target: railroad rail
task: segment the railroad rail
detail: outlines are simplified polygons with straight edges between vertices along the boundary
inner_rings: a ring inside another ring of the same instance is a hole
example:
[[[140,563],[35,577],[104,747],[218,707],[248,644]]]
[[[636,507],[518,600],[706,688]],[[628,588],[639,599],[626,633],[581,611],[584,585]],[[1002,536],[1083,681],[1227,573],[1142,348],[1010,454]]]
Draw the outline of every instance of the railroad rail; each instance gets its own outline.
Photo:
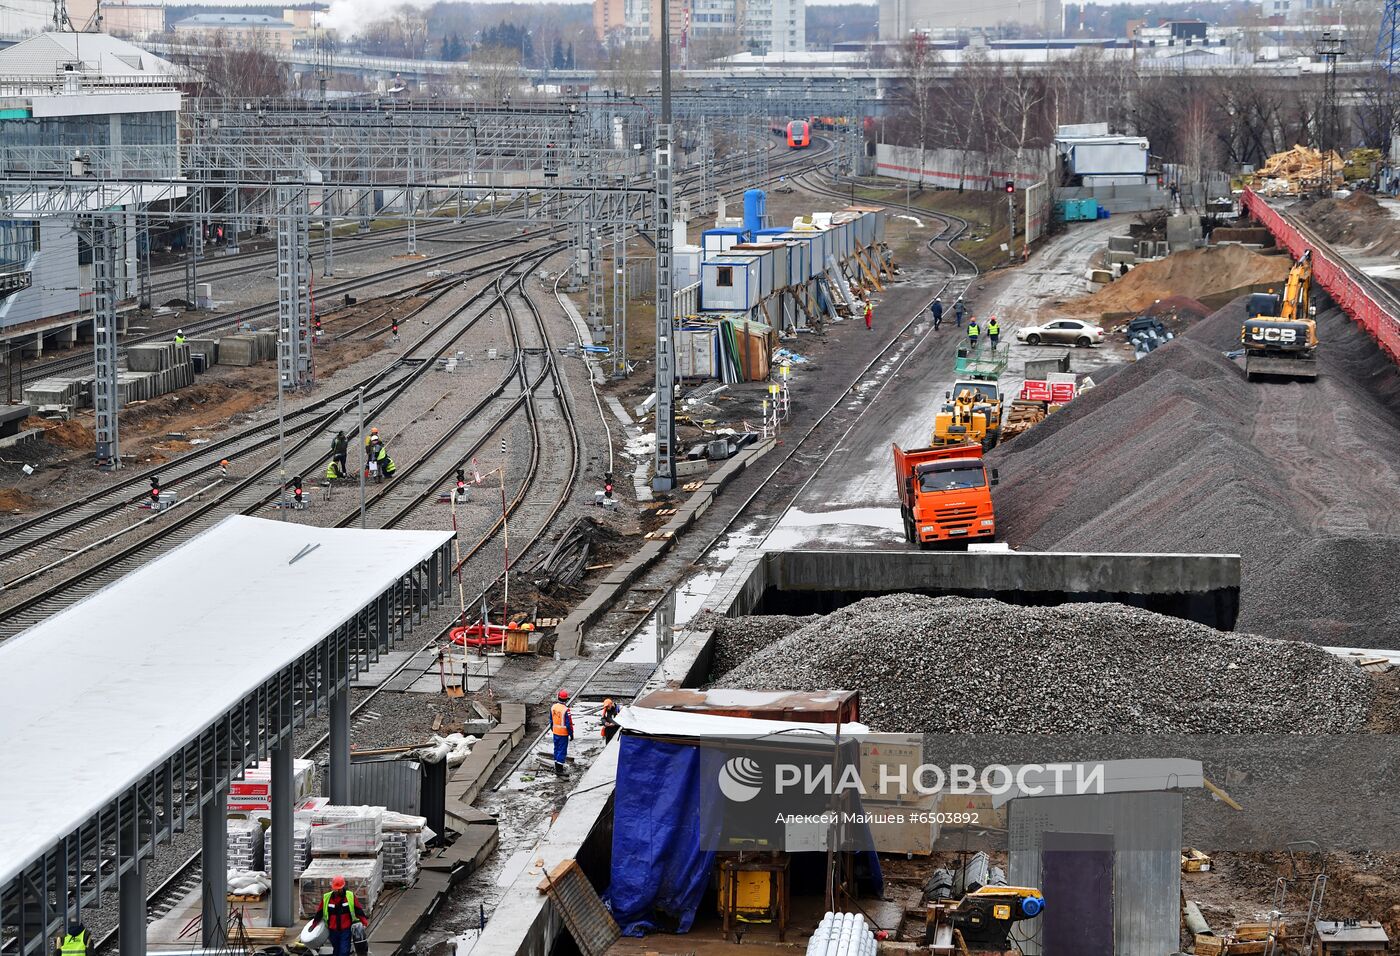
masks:
[[[1400,297],[1375,278],[1366,274],[1331,247],[1314,229],[1285,212],[1274,207],[1262,196],[1250,189],[1245,189],[1242,199],[1243,209],[1270,231],[1278,244],[1288,250],[1295,259],[1309,248],[1313,249],[1313,278],[1342,310],[1368,333],[1391,360],[1400,364]]]
[[[516,493],[507,504],[507,518],[528,504],[527,497],[542,498],[543,519],[517,550],[513,545],[513,567],[532,551],[571,498],[581,470],[582,455],[578,429],[567,393],[570,386],[555,364],[556,347],[541,313],[522,276],[498,289],[492,304],[503,303],[509,321],[518,333],[518,309],[523,305],[538,333],[542,355],[547,359],[547,371],[525,386],[523,407],[531,430],[532,451],[529,465]],[[557,449],[553,445],[547,449],[536,406],[539,391],[549,382],[554,383],[553,400],[557,400],[566,429],[569,450],[567,474],[558,482],[538,479],[544,460]],[[200,882],[200,853],[196,853],[184,861],[148,895],[148,911],[153,915],[166,911]],[[504,519],[498,518],[464,554],[453,570],[460,575],[468,561],[482,554],[501,531]],[[352,718],[365,710],[391,679],[412,665],[417,655],[409,655],[383,682],[362,692],[364,696],[352,707]],[[384,528],[392,526],[436,493],[442,482],[428,482],[425,490],[410,505],[382,519]],[[477,607],[505,576],[504,568],[477,594],[463,602],[463,607]],[[827,142],[824,149],[811,151],[775,165],[782,168],[800,163],[809,164],[819,156],[832,150]],[[455,616],[448,625],[436,631],[419,649],[441,644],[458,621]],[[589,384],[603,427],[612,435],[597,387],[590,375]],[[107,951],[117,938],[116,926],[96,939],[94,951]],[[324,735],[302,753],[303,758],[314,756],[328,741]],[[556,280],[553,290],[555,297],[563,299]],[[796,445],[784,456],[784,463],[792,458]],[[469,461],[471,445],[466,452],[455,452]],[[867,372],[876,365],[879,355],[866,368]],[[828,410],[828,415],[840,405],[839,401]],[[513,294],[521,305],[510,302]],[[478,440],[487,441],[494,431]]]
[[[877,397],[916,353],[918,347],[910,348],[895,366],[886,372],[870,399],[861,404],[860,409],[813,468],[805,453],[808,443],[848,400],[849,396],[872,371],[894,353],[904,335],[925,317],[921,308],[911,316],[891,339],[857,374],[849,385],[835,392],[838,397],[795,441],[784,443],[784,455],[729,519],[710,539],[691,564],[698,565],[721,544],[760,493],[801,453],[806,479],[799,482],[789,501],[771,526],[779,524],[806,487],[845,440]],[[949,275],[934,296],[942,295],[957,283],[970,283],[980,272],[975,263],[952,248],[952,244],[968,230],[968,221],[956,216],[919,210],[944,223],[943,229],[928,241],[928,248],[949,266]],[[672,596],[685,579],[683,575],[667,585],[649,606],[636,612],[638,617],[625,631],[623,636],[572,691],[575,698],[580,697],[608,664],[615,660],[633,641],[652,617]],[[515,760],[501,773],[492,789],[499,793],[550,732],[546,729],[521,745]],[[845,195],[825,186],[809,184],[801,175],[797,177],[809,191],[844,199]],[[947,254],[938,251],[938,244],[947,249]]]

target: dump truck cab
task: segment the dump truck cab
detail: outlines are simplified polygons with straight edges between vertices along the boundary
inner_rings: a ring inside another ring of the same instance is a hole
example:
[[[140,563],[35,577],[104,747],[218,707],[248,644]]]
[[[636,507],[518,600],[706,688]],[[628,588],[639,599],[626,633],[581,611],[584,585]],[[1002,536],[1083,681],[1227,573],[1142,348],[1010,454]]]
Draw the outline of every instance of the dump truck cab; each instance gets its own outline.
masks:
[[[1307,250],[1293,265],[1282,293],[1268,292],[1251,294],[1246,305],[1247,316],[1241,330],[1241,343],[1245,351],[1245,370],[1247,380],[1264,375],[1312,380],[1318,377],[1315,354],[1318,342],[1316,334],[1315,309],[1310,300],[1312,268],[1311,250]]]
[[[993,541],[997,532],[990,489],[998,481],[995,471],[988,473],[983,458],[983,450],[980,443],[906,450],[893,446],[895,471],[901,502],[901,515],[906,540],[924,547],[964,547],[968,541]]]

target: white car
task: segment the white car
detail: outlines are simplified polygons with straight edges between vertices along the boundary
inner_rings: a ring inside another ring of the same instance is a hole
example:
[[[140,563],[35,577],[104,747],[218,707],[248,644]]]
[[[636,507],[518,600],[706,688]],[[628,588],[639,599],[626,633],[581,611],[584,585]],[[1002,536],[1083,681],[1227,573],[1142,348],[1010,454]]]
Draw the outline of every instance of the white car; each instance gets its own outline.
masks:
[[[1104,329],[1089,322],[1073,319],[1058,319],[1039,326],[1020,327],[1015,332],[1017,341],[1032,346],[1044,344],[1068,344],[1083,347],[1099,344],[1103,341]]]

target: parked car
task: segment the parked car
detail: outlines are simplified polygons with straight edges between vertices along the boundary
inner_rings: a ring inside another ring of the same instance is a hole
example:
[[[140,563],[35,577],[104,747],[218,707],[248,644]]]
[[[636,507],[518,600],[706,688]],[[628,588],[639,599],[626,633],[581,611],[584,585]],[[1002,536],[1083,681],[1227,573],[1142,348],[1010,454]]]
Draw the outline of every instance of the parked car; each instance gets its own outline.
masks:
[[[1017,341],[1030,345],[1051,344],[1070,344],[1083,347],[1099,344],[1103,341],[1104,331],[1102,327],[1081,320],[1069,319],[1058,319],[1040,326],[1021,327],[1016,330]]]

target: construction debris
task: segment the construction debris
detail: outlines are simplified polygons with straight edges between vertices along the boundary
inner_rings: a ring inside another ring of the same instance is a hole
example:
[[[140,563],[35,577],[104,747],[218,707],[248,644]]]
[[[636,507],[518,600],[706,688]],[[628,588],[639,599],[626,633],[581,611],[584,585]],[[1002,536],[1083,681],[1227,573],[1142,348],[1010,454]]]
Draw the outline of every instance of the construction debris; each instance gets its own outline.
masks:
[[[1297,195],[1324,184],[1329,176],[1332,187],[1343,185],[1344,160],[1337,152],[1331,151],[1326,155],[1311,147],[1296,145],[1292,149],[1269,156],[1252,178],[1252,184],[1257,191],[1265,195]]]
[[[722,687],[816,691],[837,686],[860,691],[862,720],[878,731],[956,733],[974,726],[981,734],[1019,733],[1032,726],[1039,733],[1324,733],[1350,731],[1362,726],[1372,695],[1370,680],[1353,664],[1312,645],[1223,633],[1198,624],[1116,604],[1074,604],[1057,607],[1020,607],[993,600],[897,594],[860,601],[791,632],[721,678]]]

